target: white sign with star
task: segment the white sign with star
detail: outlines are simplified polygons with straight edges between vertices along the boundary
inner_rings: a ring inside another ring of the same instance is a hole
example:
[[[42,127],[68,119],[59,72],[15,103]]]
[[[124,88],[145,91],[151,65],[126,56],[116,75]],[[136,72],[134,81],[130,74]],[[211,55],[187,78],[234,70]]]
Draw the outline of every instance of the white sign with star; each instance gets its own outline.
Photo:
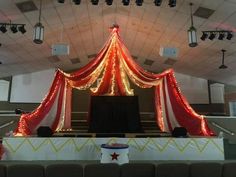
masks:
[[[129,158],[128,156],[129,152],[129,148],[128,147],[115,149],[116,148],[108,148],[110,147],[103,148],[102,146],[101,151],[102,155],[101,156],[101,163],[115,163],[122,164],[127,163],[129,162]]]

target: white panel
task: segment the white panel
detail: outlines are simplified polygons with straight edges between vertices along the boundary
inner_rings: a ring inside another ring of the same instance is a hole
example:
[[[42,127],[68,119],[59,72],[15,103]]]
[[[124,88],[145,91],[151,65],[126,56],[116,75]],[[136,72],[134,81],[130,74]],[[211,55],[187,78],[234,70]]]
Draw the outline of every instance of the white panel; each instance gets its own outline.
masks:
[[[8,101],[9,86],[10,82],[5,80],[0,80],[0,101]]]
[[[209,104],[209,98],[208,87],[208,83],[206,79],[205,79],[194,77],[191,76],[178,73],[175,73],[176,78],[182,94],[186,97],[187,101],[191,104]]]
[[[210,85],[211,97],[211,102],[214,103],[224,103],[224,84],[214,83],[216,84],[212,84]]]
[[[10,98],[10,102],[32,103],[40,103],[48,92],[53,80],[55,71],[54,69],[49,69],[51,70],[46,70],[38,72],[31,73],[20,75],[13,76],[12,81],[11,93]]]
[[[64,137],[60,138],[49,138],[27,137],[17,137],[19,138],[3,137],[3,145],[7,153],[3,156],[3,160],[23,160],[27,161],[44,160],[101,160],[101,144],[114,143],[114,146],[118,144],[125,144],[129,146],[129,160],[143,160],[147,161],[168,160],[206,160],[224,160],[224,153],[223,138],[171,138],[173,137],[161,138],[68,138]],[[119,155],[117,160],[114,158],[112,163],[117,163],[117,161],[120,157]],[[38,150],[35,150],[36,146]]]
[[[175,58],[176,59],[178,55],[179,50],[177,48],[169,47],[160,47],[160,48],[159,52],[160,56],[165,57],[169,57],[173,59]]]
[[[68,44],[53,44],[52,47],[52,55],[69,55],[69,49],[70,49]]]

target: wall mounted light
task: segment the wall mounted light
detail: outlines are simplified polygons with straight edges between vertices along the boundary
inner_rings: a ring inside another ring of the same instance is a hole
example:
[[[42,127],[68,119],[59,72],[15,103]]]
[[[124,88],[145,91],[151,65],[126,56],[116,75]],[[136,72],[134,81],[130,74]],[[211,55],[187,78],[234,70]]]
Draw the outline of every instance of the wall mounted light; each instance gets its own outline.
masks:
[[[169,5],[171,7],[175,7],[176,5],[176,0],[169,0],[168,6]]]
[[[177,0],[169,0],[168,4],[170,8],[171,7],[175,7],[177,2]],[[155,7],[156,6],[161,6],[163,0],[154,0]],[[142,6],[142,5],[144,1],[145,0],[135,0],[136,5],[138,6]],[[128,6],[130,4],[130,0],[121,0],[124,6]],[[98,5],[99,0],[90,0],[93,6],[94,5]],[[112,6],[113,1],[114,0],[105,0],[106,4],[110,6],[111,4]],[[73,1],[75,5],[79,5],[81,2],[81,0],[71,0]],[[58,3],[65,3],[65,0],[57,0]]]
[[[15,25],[11,25],[10,30],[11,28],[12,33],[17,33],[18,31],[17,26]]]
[[[124,6],[128,6],[130,2],[130,0],[122,0],[122,2]]]
[[[76,5],[80,5],[81,1],[82,0],[73,0],[74,4]]]
[[[6,25],[7,24],[1,24],[0,29],[0,30],[2,33],[6,33],[7,32]]]
[[[23,35],[26,31],[25,28],[25,24],[17,24],[13,23],[9,22],[11,23],[0,23],[0,30],[2,33],[6,33],[8,31],[7,28],[9,27],[11,32],[13,33],[17,33],[19,30]]]
[[[18,29],[23,35],[26,31],[26,30],[24,26],[25,25],[22,25],[18,27]]]
[[[99,1],[100,0],[91,0],[92,5],[98,5]]]
[[[154,4],[157,6],[161,6],[162,0],[154,0]]]
[[[142,6],[143,2],[143,0],[136,0],[135,2],[137,6]]]
[[[231,40],[231,39],[233,36],[232,32],[228,32],[227,35],[226,39]]]
[[[208,36],[208,34],[207,33],[203,33],[200,39],[204,41]]]
[[[216,31],[202,31],[202,35],[200,39],[204,41],[208,37],[209,40],[214,40],[218,35],[218,38],[216,39],[220,40],[224,40],[226,38],[227,40],[231,40],[233,36],[233,32],[232,31],[222,30],[218,30],[220,31],[214,30]]]
[[[223,40],[225,36],[225,34],[224,33],[220,33],[218,37],[218,40]]]
[[[110,6],[112,5],[113,1],[114,0],[106,0],[106,4]]]
[[[216,36],[216,34],[215,33],[211,33],[208,38],[208,39],[213,40]]]

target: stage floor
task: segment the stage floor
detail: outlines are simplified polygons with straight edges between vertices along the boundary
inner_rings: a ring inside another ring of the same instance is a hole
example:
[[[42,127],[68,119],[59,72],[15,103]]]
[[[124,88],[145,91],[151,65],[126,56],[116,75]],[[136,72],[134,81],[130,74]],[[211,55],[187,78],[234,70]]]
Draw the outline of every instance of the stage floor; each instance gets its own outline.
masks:
[[[174,138],[170,137],[160,138],[93,138],[82,138],[60,137],[57,138],[53,137],[49,138],[29,137],[10,137],[6,138],[3,138],[3,144],[5,151],[3,158],[3,160],[101,160],[101,144],[105,144],[120,143],[129,145],[129,160],[199,160],[224,160],[224,153],[223,138]]]

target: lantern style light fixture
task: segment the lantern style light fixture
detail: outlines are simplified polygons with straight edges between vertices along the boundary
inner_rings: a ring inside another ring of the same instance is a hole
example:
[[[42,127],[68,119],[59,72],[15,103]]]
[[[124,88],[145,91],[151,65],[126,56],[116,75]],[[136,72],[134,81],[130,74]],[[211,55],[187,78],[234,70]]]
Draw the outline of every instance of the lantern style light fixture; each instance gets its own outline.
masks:
[[[33,39],[34,43],[38,44],[42,44],[43,43],[44,33],[44,27],[41,23],[41,16],[42,4],[42,0],[40,0],[39,16],[39,20],[34,27],[34,35]]]
[[[197,40],[197,31],[195,27],[193,25],[193,20],[192,7],[193,3],[188,4],[190,5],[191,20],[191,25],[188,31],[188,36],[189,46],[192,47],[196,47],[198,45]]]

